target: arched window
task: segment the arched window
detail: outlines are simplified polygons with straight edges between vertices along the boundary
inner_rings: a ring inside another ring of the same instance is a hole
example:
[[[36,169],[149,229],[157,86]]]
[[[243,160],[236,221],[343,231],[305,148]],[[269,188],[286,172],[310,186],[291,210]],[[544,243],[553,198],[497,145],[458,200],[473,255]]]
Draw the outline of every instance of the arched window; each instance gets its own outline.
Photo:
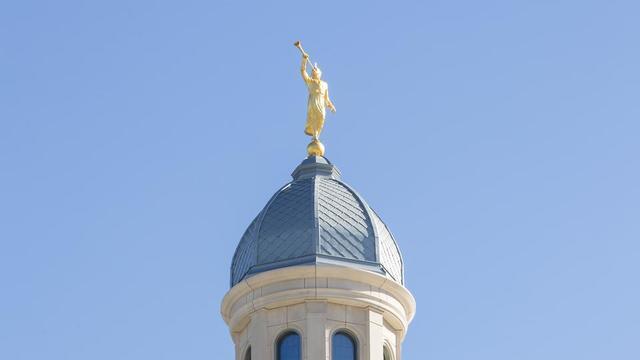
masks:
[[[356,360],[356,343],[351,335],[344,332],[338,332],[333,335],[332,344],[332,360]]]
[[[391,353],[388,347],[386,346],[384,346],[383,351],[383,359],[386,360],[392,360]]]
[[[244,360],[251,360],[251,347],[249,346],[245,353],[245,355]]]
[[[277,360],[301,360],[301,342],[300,335],[294,332],[288,332],[279,338],[277,345]]]

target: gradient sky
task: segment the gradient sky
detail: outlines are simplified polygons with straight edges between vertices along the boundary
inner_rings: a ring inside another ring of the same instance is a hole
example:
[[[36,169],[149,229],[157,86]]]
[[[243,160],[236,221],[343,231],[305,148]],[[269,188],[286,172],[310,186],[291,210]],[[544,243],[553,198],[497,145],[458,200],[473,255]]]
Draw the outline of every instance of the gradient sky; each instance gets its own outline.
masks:
[[[304,157],[307,138],[303,133],[307,93],[298,71],[300,56],[291,43],[299,38],[324,71],[338,114],[330,114],[323,135],[328,157],[393,230],[405,257],[407,285],[417,299],[418,311],[404,344],[404,359],[471,360],[640,359],[640,3],[630,0],[350,2],[130,1],[19,1],[0,3],[0,358],[8,360],[232,359],[233,344],[219,313],[219,302],[228,289],[230,260],[244,229]]]

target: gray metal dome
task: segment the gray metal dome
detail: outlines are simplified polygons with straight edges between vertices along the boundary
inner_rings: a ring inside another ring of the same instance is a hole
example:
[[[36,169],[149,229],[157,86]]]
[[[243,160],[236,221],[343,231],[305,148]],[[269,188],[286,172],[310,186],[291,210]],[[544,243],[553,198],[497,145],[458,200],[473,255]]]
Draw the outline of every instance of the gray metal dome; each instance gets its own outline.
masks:
[[[327,263],[356,267],[384,274],[399,283],[404,284],[403,262],[397,243],[389,230],[379,217],[353,189],[340,180],[340,171],[324,157],[310,155],[292,173],[293,181],[281,188],[271,199],[246,230],[234,254],[231,269],[231,286],[252,275],[273,269],[304,264]]]

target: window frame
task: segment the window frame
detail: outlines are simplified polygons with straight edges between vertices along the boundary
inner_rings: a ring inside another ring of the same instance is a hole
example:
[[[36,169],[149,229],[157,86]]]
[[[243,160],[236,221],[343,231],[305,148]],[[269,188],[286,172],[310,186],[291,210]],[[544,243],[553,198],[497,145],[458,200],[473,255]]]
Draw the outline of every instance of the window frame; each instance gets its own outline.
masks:
[[[303,353],[303,346],[302,342],[303,338],[301,332],[296,329],[290,328],[284,330],[276,337],[275,342],[275,359],[280,360],[280,345],[283,340],[290,335],[294,335],[298,336],[300,357],[299,360],[301,360],[304,358]]]
[[[334,340],[335,336],[341,334],[345,335],[352,341],[354,348],[354,360],[358,360],[360,355],[360,346],[358,338],[354,332],[348,329],[344,328],[339,328],[334,331],[331,335],[330,348],[330,359],[333,360],[334,354]]]
[[[393,360],[395,359],[394,352],[393,352],[391,347],[388,342],[385,341],[383,345],[383,360]],[[386,357],[385,359],[385,355],[388,355],[387,359]]]

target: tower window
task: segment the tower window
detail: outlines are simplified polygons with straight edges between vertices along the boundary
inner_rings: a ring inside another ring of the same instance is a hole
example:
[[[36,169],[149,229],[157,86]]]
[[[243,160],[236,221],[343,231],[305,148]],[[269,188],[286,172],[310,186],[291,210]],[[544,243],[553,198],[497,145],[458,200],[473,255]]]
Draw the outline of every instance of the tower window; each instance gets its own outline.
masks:
[[[353,337],[345,332],[338,332],[334,334],[332,341],[332,360],[356,360],[356,353],[357,355],[356,347],[356,343]]]
[[[277,360],[301,360],[301,342],[300,335],[294,332],[287,332],[278,340],[277,347]]]
[[[251,360],[251,348],[250,345],[246,351],[245,355],[244,360]]]
[[[383,359],[386,360],[392,360],[391,353],[388,347],[386,346],[384,346],[383,351]]]

